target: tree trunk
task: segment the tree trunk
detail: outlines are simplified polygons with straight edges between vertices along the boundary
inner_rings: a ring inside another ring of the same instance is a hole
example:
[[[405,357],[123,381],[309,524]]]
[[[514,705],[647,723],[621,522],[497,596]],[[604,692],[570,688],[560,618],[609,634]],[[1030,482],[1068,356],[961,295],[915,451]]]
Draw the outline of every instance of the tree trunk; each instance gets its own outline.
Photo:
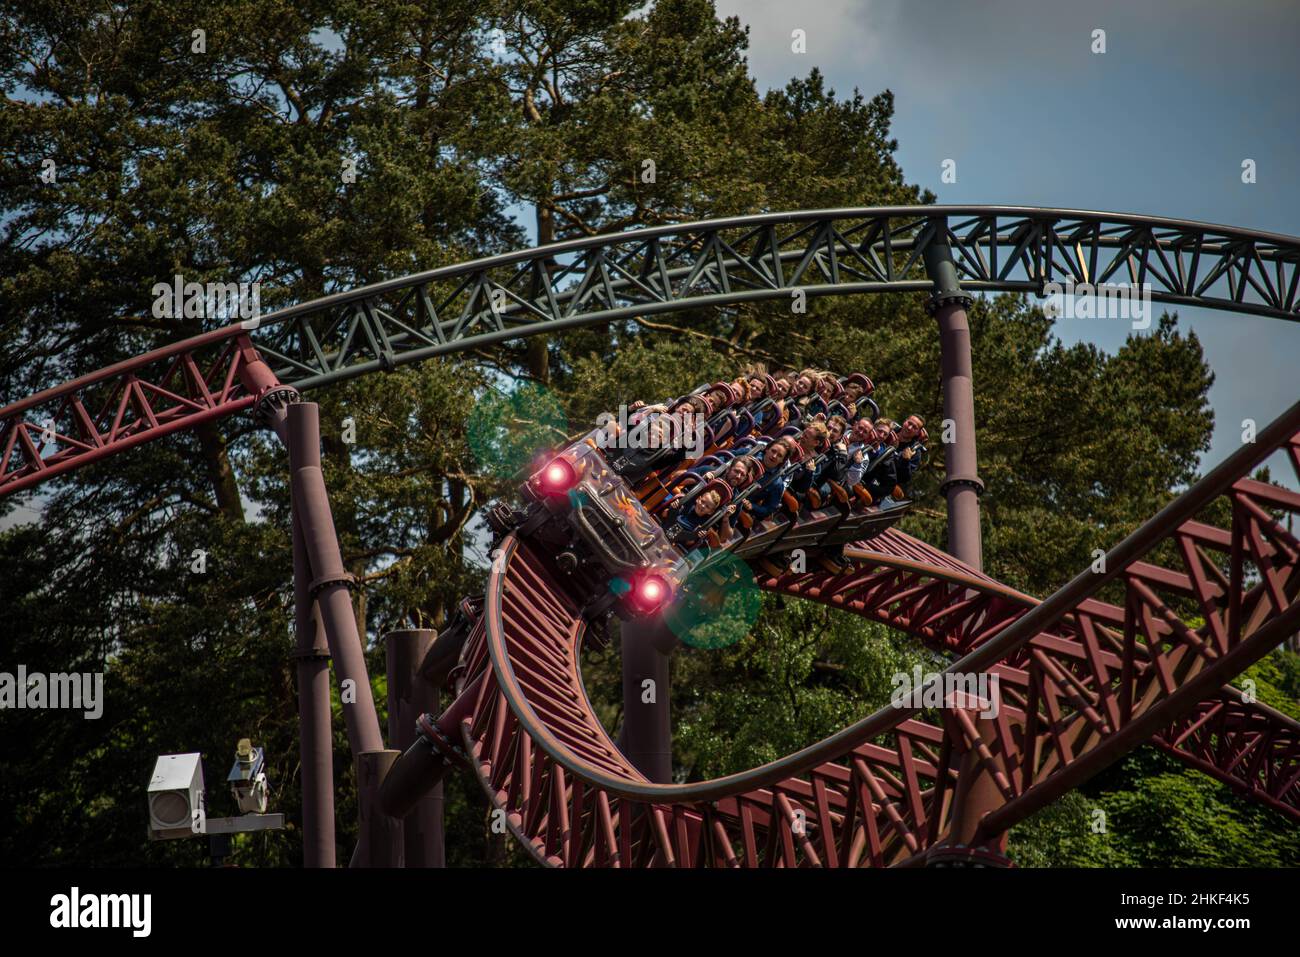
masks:
[[[215,501],[220,512],[230,520],[243,523],[245,519],[238,486],[230,462],[225,439],[216,423],[208,420],[195,429],[200,445],[206,474],[213,490]]]

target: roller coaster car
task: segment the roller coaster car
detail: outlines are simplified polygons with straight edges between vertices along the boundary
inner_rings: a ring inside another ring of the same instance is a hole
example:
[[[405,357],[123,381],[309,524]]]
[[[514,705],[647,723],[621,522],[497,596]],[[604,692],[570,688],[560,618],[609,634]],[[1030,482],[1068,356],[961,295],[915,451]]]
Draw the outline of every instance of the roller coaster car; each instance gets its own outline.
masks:
[[[798,549],[833,549],[849,542],[869,540],[893,525],[911,509],[911,501],[900,500],[883,510],[871,506],[850,491],[842,490],[822,506],[807,508],[789,495],[785,510],[762,524],[737,529],[726,543],[710,531],[706,537],[711,548],[690,548],[685,542],[678,546],[604,456],[593,433],[551,457],[525,481],[522,491],[527,506],[522,510],[499,505],[488,514],[489,523],[500,536],[511,530],[555,556],[555,567],[583,607],[582,614],[598,633],[612,614],[625,620],[650,614],[667,604],[693,567],[722,549],[750,561]],[[737,496],[743,500],[756,485]],[[689,498],[685,484],[679,493]]]
[[[669,543],[659,523],[646,511],[626,482],[614,472],[594,443],[584,439],[558,453],[529,478],[522,490],[529,507],[506,524],[516,528],[519,537],[532,539],[556,554],[556,566],[587,604],[582,613],[591,621],[603,620],[610,612],[624,619],[652,613],[671,598],[677,569],[682,565],[683,553]]]

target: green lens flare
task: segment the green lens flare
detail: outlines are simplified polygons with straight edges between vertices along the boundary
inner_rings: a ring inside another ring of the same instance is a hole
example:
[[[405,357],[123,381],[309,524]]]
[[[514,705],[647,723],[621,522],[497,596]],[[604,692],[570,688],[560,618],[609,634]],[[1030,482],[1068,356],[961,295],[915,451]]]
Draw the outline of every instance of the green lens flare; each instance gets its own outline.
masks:
[[[467,420],[467,442],[481,470],[499,478],[510,478],[530,464],[538,451],[558,445],[568,434],[568,422],[560,402],[548,389],[536,383],[522,382],[509,391],[493,388],[488,390],[475,405]]]
[[[726,551],[713,555],[687,575],[672,605],[665,612],[664,621],[682,642],[692,647],[706,649],[720,649],[736,643],[749,633],[759,613],[762,599],[749,566]]]

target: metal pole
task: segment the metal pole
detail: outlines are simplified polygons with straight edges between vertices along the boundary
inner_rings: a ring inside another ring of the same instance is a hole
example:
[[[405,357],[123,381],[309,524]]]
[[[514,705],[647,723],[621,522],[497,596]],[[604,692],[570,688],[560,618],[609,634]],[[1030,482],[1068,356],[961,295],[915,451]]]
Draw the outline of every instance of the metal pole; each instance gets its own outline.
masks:
[[[318,405],[301,402],[297,389],[280,383],[245,334],[237,339],[239,376],[246,390],[257,397],[256,416],[272,428],[288,450],[295,530],[313,577],[307,587],[307,600],[314,601],[340,685],[340,696],[352,755],[357,763],[361,829],[351,864],[363,866],[373,862],[382,866],[400,860],[400,821],[390,821],[379,807],[379,788],[399,752],[385,752],[359,632],[349,593],[353,580],[343,565],[321,468]],[[391,824],[398,830],[398,857],[394,858],[387,837],[371,850],[371,839]],[[318,710],[311,713],[311,735],[330,734],[328,721],[321,727]],[[364,788],[359,776],[363,772],[368,776]]]
[[[653,783],[671,783],[672,761],[669,667],[669,653],[677,641],[660,617],[621,622],[622,685],[624,710],[623,725],[618,744],[627,759]]]
[[[978,501],[985,488],[977,473],[977,460],[970,330],[967,309],[974,299],[961,289],[948,237],[947,218],[935,217],[928,224],[934,232],[923,252],[924,265],[934,287],[925,307],[936,319],[940,330],[941,376],[945,420],[941,432],[945,439],[946,473],[941,489],[948,501],[948,552],[976,570],[982,570],[982,544]],[[932,856],[936,863],[955,853],[959,862],[966,853],[988,854],[989,848],[999,853],[1005,845],[1005,833],[979,851],[969,847],[981,818],[1002,801],[992,775],[981,766],[973,747],[962,754],[948,837]],[[991,721],[977,719],[977,728],[986,745],[997,747]]]
[[[384,779],[400,755],[397,750],[364,751],[356,756],[356,773],[359,801],[359,843],[351,865],[358,867],[403,867],[404,858],[403,822],[386,814],[382,809],[379,794]]]
[[[382,778],[399,753],[385,750],[350,592],[353,580],[343,565],[320,463],[318,405],[298,402],[287,407],[287,439],[291,473],[291,494],[298,511],[298,522],[313,578],[309,590],[316,603],[335,668],[351,754],[356,762],[359,810],[362,825],[349,866],[400,866],[401,821],[389,820],[378,807],[378,795]]]
[[[944,413],[943,434],[952,436],[945,449],[946,475],[941,491],[948,497],[948,552],[977,570],[982,570],[982,549],[978,500],[985,488],[977,473],[977,464],[970,332],[967,310],[973,299],[960,288],[950,245],[947,241],[947,220],[936,217],[930,224],[938,233],[926,246],[923,255],[926,271],[933,284],[932,294],[927,303],[927,310],[936,317],[940,331],[941,367]]]
[[[343,566],[320,464],[318,405],[299,402],[288,407],[288,443],[294,501],[300,506],[300,524],[305,547],[314,578],[310,588],[317,603],[340,685],[342,704],[351,750],[354,755],[385,750],[364,657],[363,647],[349,593],[352,577]]]
[[[389,740],[398,751],[404,751],[416,742],[416,720],[424,713],[439,714],[439,691],[418,673],[433,644],[436,633],[428,628],[390,631],[385,637],[389,706]],[[443,815],[443,785],[440,781],[403,820],[404,832],[405,866],[409,868],[445,867]]]
[[[334,868],[336,864],[329,660],[328,648],[322,621],[310,596],[311,573],[295,507],[293,525],[295,619],[297,643],[294,653],[298,683],[303,839],[303,865],[308,868]]]

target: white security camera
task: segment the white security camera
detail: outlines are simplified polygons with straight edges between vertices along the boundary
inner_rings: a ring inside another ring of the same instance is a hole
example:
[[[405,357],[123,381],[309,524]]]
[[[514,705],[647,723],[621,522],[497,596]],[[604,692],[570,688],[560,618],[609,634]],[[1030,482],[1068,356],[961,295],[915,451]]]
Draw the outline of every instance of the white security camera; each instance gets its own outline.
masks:
[[[242,738],[238,743],[236,751],[236,759],[227,779],[231,786],[232,794],[241,812],[262,814],[266,812],[268,801],[268,786],[265,771],[265,760],[264,749],[253,747],[249,738]]]
[[[149,818],[149,835],[151,840],[191,837],[196,833],[202,833],[204,825],[204,782],[200,753],[189,753],[158,756],[148,788]]]

